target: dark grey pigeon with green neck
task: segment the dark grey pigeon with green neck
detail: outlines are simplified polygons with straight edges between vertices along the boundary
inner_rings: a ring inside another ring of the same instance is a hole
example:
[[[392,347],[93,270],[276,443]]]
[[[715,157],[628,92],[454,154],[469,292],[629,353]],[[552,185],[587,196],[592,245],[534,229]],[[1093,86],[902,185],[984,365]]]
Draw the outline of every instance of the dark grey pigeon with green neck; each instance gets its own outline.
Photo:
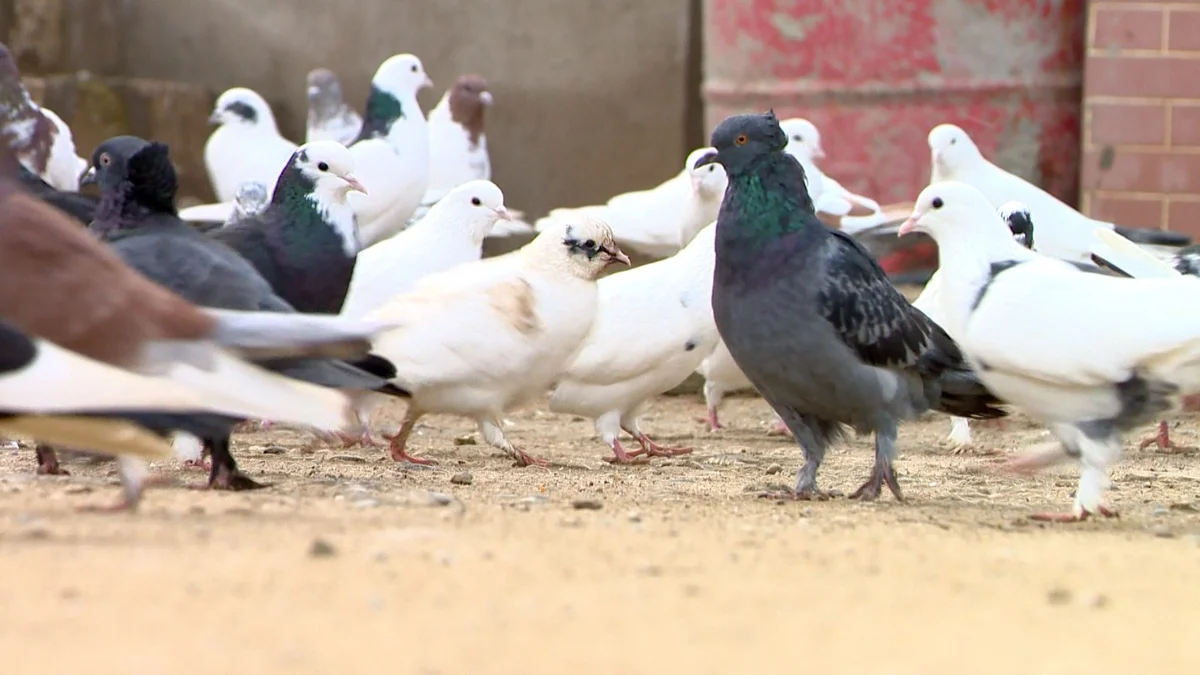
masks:
[[[931,408],[964,418],[993,418],[1005,415],[996,398],[981,385],[948,335],[912,305],[891,285],[882,269],[852,237],[826,226],[816,217],[799,162],[783,151],[787,141],[773,112],[730,117],[717,126],[710,141],[715,150],[696,162],[697,167],[714,162],[723,165],[730,179],[718,217],[712,302],[717,328],[736,363],[784,421],[805,453],[806,462],[798,472],[794,497],[808,499],[828,497],[817,486],[815,475],[829,445],[850,430],[875,433],[875,464],[870,477],[851,497],[876,500],[885,484],[899,500],[902,496],[893,468],[898,424]]]
[[[364,190],[353,173],[354,159],[345,147],[335,141],[315,141],[297,149],[279,176],[270,203],[264,211],[208,232],[210,236],[232,248],[248,260],[269,283],[276,293],[300,312],[338,314],[346,297],[360,245],[354,211],[346,199],[347,191]]]

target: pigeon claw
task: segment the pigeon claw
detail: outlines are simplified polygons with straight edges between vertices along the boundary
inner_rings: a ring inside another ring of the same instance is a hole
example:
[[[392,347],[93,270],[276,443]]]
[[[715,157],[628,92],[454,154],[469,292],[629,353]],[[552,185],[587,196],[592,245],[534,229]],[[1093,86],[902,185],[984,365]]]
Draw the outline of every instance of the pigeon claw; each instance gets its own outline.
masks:
[[[782,420],[777,417],[775,423],[772,429],[766,433],[769,436],[782,436],[791,438],[793,435],[791,431]]]
[[[192,489],[209,490],[244,491],[261,489],[271,486],[265,483],[260,483],[252,479],[235,467],[217,466],[211,474],[207,484],[196,486]]]
[[[1156,446],[1156,452],[1166,454],[1182,454],[1197,451],[1196,447],[1177,445],[1170,437],[1168,425],[1165,420],[1160,422],[1156,433],[1141,441],[1138,446],[1139,451],[1143,450],[1152,445]]]
[[[433,466],[437,465],[437,461],[432,459],[418,457],[408,454],[404,448],[398,448],[393,445],[390,449],[390,455],[394,461],[407,463],[424,466]]]
[[[211,472],[211,463],[203,459],[197,460],[193,460],[189,459],[184,461],[182,465],[184,469],[200,469]]]
[[[511,450],[511,455],[516,461],[513,466],[519,467],[534,466],[547,467],[548,463],[546,460],[532,456],[518,448],[514,447]]]
[[[897,501],[904,501],[893,467],[889,464],[881,466],[877,464],[873,469],[871,477],[850,496],[851,499],[858,499],[864,501],[874,501],[879,498],[883,485],[887,486]]]
[[[642,448],[642,452],[634,452],[635,456],[643,453],[648,456],[653,457],[670,457],[692,453],[694,449],[683,447],[667,447],[658,445],[643,433],[637,435],[637,439]]]
[[[36,458],[38,465],[36,471],[36,475],[70,475],[70,473],[60,467],[56,453],[52,447],[38,443],[35,447]]]
[[[619,440],[614,439],[612,446],[613,456],[604,458],[605,461],[611,464],[644,464],[649,461],[649,457],[644,455],[644,451],[627,452],[622,445]]]

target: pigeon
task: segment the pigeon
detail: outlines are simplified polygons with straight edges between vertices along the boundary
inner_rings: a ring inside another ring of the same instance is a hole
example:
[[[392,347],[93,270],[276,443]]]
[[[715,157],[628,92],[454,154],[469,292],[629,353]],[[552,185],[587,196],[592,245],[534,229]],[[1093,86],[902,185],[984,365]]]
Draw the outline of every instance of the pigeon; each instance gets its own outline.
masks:
[[[183,220],[190,222],[203,230],[215,229],[262,213],[270,203],[272,194],[264,183],[253,181],[241,184],[233,201],[192,206],[179,211],[179,217]]]
[[[805,118],[792,118],[779,122],[788,139],[787,152],[800,160],[808,178],[810,196],[814,194],[813,200],[819,217],[827,224],[852,234],[883,223],[886,219],[881,206],[873,200],[851,192],[819,169],[814,162],[826,156],[821,144],[821,136],[815,125]],[[820,182],[820,190],[813,190],[814,179]]]
[[[678,252],[703,228],[715,220],[726,185],[724,170],[717,164],[697,168],[692,165],[712,148],[701,148],[689,154],[682,172],[651,190],[615,196],[607,204],[572,208],[556,209],[533,224],[539,232],[580,216],[591,216],[607,222],[613,230],[618,242],[624,247],[654,258],[666,258]]]
[[[425,277],[481,258],[483,241],[497,221],[510,219],[501,190],[488,180],[475,180],[459,185],[434,205],[427,216],[400,233],[360,253],[356,262],[342,314],[349,317],[360,317],[378,309],[394,297],[410,291]]]
[[[279,296],[300,312],[336,314],[341,311],[361,246],[354,212],[347,199],[348,191],[367,191],[354,174],[354,160],[349,150],[335,141],[317,141],[300,147],[292,155],[276,182],[270,205],[260,214],[243,218],[208,234],[235,250],[252,263]]]
[[[217,126],[207,140],[204,151],[205,165],[218,202],[232,202],[242,184],[248,182],[261,182],[273,191],[281,167],[286,165],[290,156],[297,150],[297,145],[281,136],[269,104],[256,91],[239,87],[227,90],[218,97],[209,121]]]
[[[73,191],[58,190],[29,170],[24,165],[17,163],[16,173],[18,182],[34,196],[46,203],[57,208],[73,218],[86,227],[93,220],[95,211],[99,201],[98,197]]]
[[[358,137],[350,147],[360,178],[369,191],[367,195],[352,195],[350,202],[357,215],[361,241],[368,247],[402,230],[417,211],[429,186],[430,166],[430,137],[427,122],[417,100],[417,92],[432,84],[419,58],[410,53],[391,56],[379,66],[372,80],[362,128]]]
[[[1032,251],[1034,242],[1032,219],[1028,210],[1021,202],[1010,201],[1000,207],[999,213],[1009,229],[1015,242]],[[913,302],[913,306],[920,310],[955,338],[954,333],[946,327],[947,322],[942,314],[941,297],[944,292],[942,288],[942,275],[936,271],[919,295]],[[962,417],[952,417],[950,433],[948,439],[952,445],[952,454],[962,454],[972,443],[969,420]]]
[[[302,316],[278,294],[249,261],[221,242],[199,232],[177,218],[173,205],[178,182],[165,145],[121,136],[101,144],[93,158],[94,177],[104,196],[92,230],[109,242],[125,262],[144,275],[196,304],[215,308],[282,313],[276,320],[288,322],[329,321],[329,316]],[[315,384],[360,392],[373,391],[396,395],[401,393],[381,378],[340,361],[277,359],[263,364],[274,371]],[[236,464],[228,451],[228,436],[206,439],[214,448],[210,486],[231,489],[251,488],[258,485],[237,472]]]
[[[638,426],[638,412],[648,400],[672,389],[685,380],[716,345],[718,338],[711,307],[711,288],[713,276],[715,224],[709,225],[675,256],[599,279],[596,316],[583,346],[559,379],[550,399],[550,411],[585,416],[595,420],[596,431],[613,452],[612,463],[631,463],[640,456],[672,456],[691,452],[691,448],[670,448],[657,445]],[[626,452],[619,439],[622,429],[640,444],[641,450]]]
[[[1136,242],[1176,246],[1188,243],[1186,238],[1171,233],[1122,227],[1089,218],[1038,187],[988,161],[965,131],[953,124],[941,124],[932,129],[927,139],[932,153],[931,183],[950,180],[964,182],[980,190],[997,207],[1006,202],[1014,200],[1026,205],[1038,226],[1038,252],[1066,260],[1090,262],[1090,255],[1095,242],[1095,228],[1115,229],[1119,234]]]
[[[318,68],[309,72],[307,76],[307,89],[308,111],[306,131],[306,143],[323,140],[335,141],[344,145],[349,145],[357,138],[363,125],[363,118],[344,101],[340,83],[336,75],[328,69]]]
[[[946,320],[983,383],[998,397],[1048,425],[1063,447],[1018,458],[1009,468],[1028,472],[1073,457],[1081,464],[1073,508],[1066,514],[1036,514],[1038,520],[1071,521],[1116,514],[1103,498],[1110,483],[1106,469],[1121,456],[1121,433],[1177,406],[1179,398],[1200,388],[1200,279],[1187,276],[1139,279],[1089,273],[1074,265],[1020,247],[996,215],[987,195],[974,187],[954,180],[926,186],[900,233],[922,231],[934,238],[943,252],[941,270],[946,280],[941,302]],[[1038,240],[1044,229],[1038,219]]]
[[[464,75],[459,77],[429,114],[428,122],[430,155],[431,159],[429,186],[423,200],[423,204],[434,204],[456,186],[471,180],[491,180],[491,170],[484,127],[485,109],[493,103],[493,98],[484,79],[477,75]]]
[[[806,461],[798,471],[794,497],[805,499],[828,497],[817,487],[816,474],[829,443],[845,436],[847,426],[875,433],[875,463],[870,477],[851,497],[876,500],[884,484],[902,500],[893,465],[898,424],[931,408],[964,417],[989,418],[1006,414],[967,366],[957,346],[945,332],[905,300],[871,256],[851,236],[823,225],[816,217],[799,161],[784,152],[787,140],[773,111],[763,114],[731,116],[719,124],[711,136],[714,150],[697,161],[697,167],[719,161],[730,179],[718,220],[712,302],[716,327],[735,361],[788,427],[804,451]]]
[[[725,394],[753,389],[753,385],[737,365],[725,344],[719,337],[712,353],[703,360],[696,371],[704,378],[705,382],[702,390],[706,406],[706,415],[704,419],[710,431],[716,431],[724,428],[719,419],[719,410]]]
[[[23,83],[14,57],[4,44],[0,44],[0,143],[9,147],[23,166],[55,189],[73,192],[78,191],[79,176],[82,170],[70,129],[56,113],[34,103]]]
[[[405,444],[418,420],[426,414],[457,414],[475,419],[485,441],[516,459],[519,466],[546,464],[514,446],[502,432],[501,414],[541,395],[554,384],[587,337],[596,313],[597,279],[612,263],[630,264],[607,225],[596,219],[585,218],[546,230],[513,255],[479,260],[427,277],[414,290],[391,301],[366,318],[402,326],[379,335],[373,342],[373,353],[386,360],[396,373],[391,382],[412,395],[401,429],[391,439],[390,449],[393,460],[429,464],[433,461],[408,455]]]

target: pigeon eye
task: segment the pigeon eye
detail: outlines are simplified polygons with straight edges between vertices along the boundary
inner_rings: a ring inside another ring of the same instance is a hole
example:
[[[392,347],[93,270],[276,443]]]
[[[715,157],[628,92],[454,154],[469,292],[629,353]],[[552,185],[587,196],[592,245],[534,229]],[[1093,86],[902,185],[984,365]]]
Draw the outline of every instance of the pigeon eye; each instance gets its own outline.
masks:
[[[744,134],[739,134],[735,139],[735,144],[739,146],[745,145],[748,141],[748,137]]]
[[[711,173],[715,171],[715,166],[711,165],[708,167],[708,171]]]
[[[108,166],[111,162],[111,157],[106,153],[102,153],[99,159],[99,164],[102,166]]]
[[[792,140],[798,142],[802,142],[803,140],[802,136],[798,134],[792,136]]]
[[[416,73],[418,72],[418,68],[415,64],[411,66],[411,72]]]
[[[952,145],[956,144],[957,140],[956,138],[952,138],[950,142],[951,146]]]
[[[471,200],[471,204],[475,206],[480,206],[481,204],[481,200],[477,197],[473,197]]]
[[[940,209],[944,205],[944,201],[939,197],[935,197],[932,201],[932,207],[935,209]]]
[[[596,247],[596,243],[593,239],[589,239],[584,242],[584,247],[590,249],[591,249]]]
[[[317,167],[320,171],[324,172],[329,170],[329,166],[327,163],[322,161],[318,163]]]

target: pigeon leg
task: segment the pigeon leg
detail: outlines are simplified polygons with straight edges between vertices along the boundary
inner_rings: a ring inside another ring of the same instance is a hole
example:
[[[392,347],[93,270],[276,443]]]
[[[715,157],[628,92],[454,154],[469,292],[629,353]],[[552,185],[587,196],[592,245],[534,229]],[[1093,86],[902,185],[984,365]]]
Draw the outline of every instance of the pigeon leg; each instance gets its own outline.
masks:
[[[798,500],[814,500],[823,501],[831,498],[832,494],[817,487],[816,475],[825,453],[825,447],[812,432],[803,419],[789,410],[789,417],[779,416],[787,424],[793,436],[801,447],[805,456],[805,463],[797,470],[797,481],[791,497]]]
[[[667,447],[661,446],[652,441],[647,435],[638,428],[635,420],[629,424],[622,426],[623,430],[635,438],[641,447],[644,454],[653,457],[669,457],[692,453],[692,448],[682,447]]]
[[[77,511],[103,513],[131,512],[136,510],[144,493],[146,486],[153,484],[161,484],[170,483],[170,479],[151,479],[148,474],[147,466],[142,460],[130,457],[117,457],[117,467],[121,485],[121,495],[115,502],[101,505],[86,505],[78,507]]]
[[[718,431],[723,428],[719,421],[718,411],[724,395],[724,390],[714,382],[706,380],[703,390],[707,415],[706,422],[710,432]]]
[[[967,418],[955,417],[951,416],[951,428],[948,439],[952,446],[951,455],[960,455],[969,452],[972,446],[972,439],[969,420]]]
[[[1116,511],[1105,504],[1103,499],[1104,493],[1111,485],[1107,471],[1108,466],[1121,455],[1122,445],[1113,427],[1097,424],[1055,425],[1050,428],[1062,441],[1065,455],[1078,457],[1080,462],[1080,476],[1075,495],[1075,500],[1072,511],[1068,514],[1052,513],[1032,514],[1030,519],[1051,522],[1080,522],[1094,515],[1109,517],[1119,517]]]
[[[705,422],[709,431],[717,431],[723,428],[719,420],[719,416],[717,407],[709,405],[711,406],[706,406],[706,417],[700,419]]]
[[[55,450],[50,446],[38,443],[35,447],[37,463],[36,475],[70,475],[68,471],[60,467]]]
[[[897,479],[894,472],[893,461],[895,454],[895,430],[880,430],[876,432],[875,445],[875,461],[870,478],[851,495],[850,499],[860,499],[864,501],[875,501],[880,495],[882,487],[886,485],[898,501],[904,501]]]
[[[392,459],[397,462],[403,462],[425,466],[430,466],[438,464],[435,460],[415,457],[407,453],[406,448],[407,441],[422,413],[415,410],[410,406],[406,413],[400,429],[396,434],[390,438],[389,449]]]
[[[779,436],[794,437],[792,432],[782,418],[777,415],[774,426],[768,433],[767,436]]]
[[[195,487],[195,489],[207,489],[236,491],[262,489],[269,485],[256,482],[240,471],[230,451],[230,440],[227,436],[202,439],[206,448],[210,451],[211,461],[210,475],[207,484]]]
[[[1138,446],[1138,450],[1143,450],[1151,445],[1155,445],[1158,453],[1171,454],[1180,454],[1195,451],[1195,447],[1177,445],[1170,437],[1168,423],[1164,420],[1159,422],[1157,432],[1141,441]]]
[[[516,465],[521,467],[533,465],[545,467],[547,464],[546,460],[534,457],[514,446],[506,439],[498,420],[494,419],[484,419],[478,422],[480,432],[486,442],[493,446],[504,450],[508,455],[516,460]]]
[[[621,444],[619,439],[614,438],[611,447],[615,456],[604,458],[604,461],[614,464],[631,464],[644,463],[649,459],[642,456],[644,451],[635,451],[631,453],[627,452]]]

